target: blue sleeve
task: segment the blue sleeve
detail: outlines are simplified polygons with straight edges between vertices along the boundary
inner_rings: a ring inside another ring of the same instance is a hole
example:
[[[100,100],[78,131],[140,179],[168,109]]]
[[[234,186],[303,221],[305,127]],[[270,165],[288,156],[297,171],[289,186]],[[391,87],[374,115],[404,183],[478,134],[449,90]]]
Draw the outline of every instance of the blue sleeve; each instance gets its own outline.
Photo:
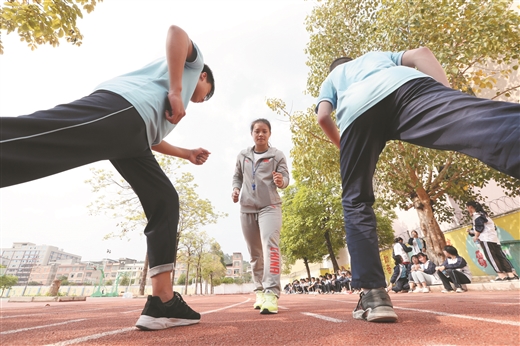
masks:
[[[434,263],[430,261],[427,268],[425,270],[424,268],[424,273],[429,274],[431,275],[435,273],[435,267],[436,267]]]
[[[333,84],[329,75],[326,79],[322,84],[319,96],[316,103],[316,107],[315,111],[317,114],[319,104],[323,101],[328,101],[332,106],[333,110],[335,110],[337,106],[337,93],[336,89]]]
[[[476,218],[474,223],[475,227],[474,228],[477,232],[481,233],[483,232],[485,228],[484,224],[489,221],[482,215],[477,218]]]
[[[398,52],[384,52],[389,59],[393,61],[392,62],[398,66],[402,65],[402,57],[405,52],[406,51],[402,51]]]
[[[395,283],[399,275],[399,265],[397,265],[394,267],[394,271],[391,277],[390,281],[391,283]]]
[[[190,62],[186,61],[185,64],[185,68],[193,69],[202,71],[202,70],[204,66],[204,60],[202,54],[199,49],[197,45],[193,42],[192,41],[193,47],[197,52],[197,56],[193,62]]]

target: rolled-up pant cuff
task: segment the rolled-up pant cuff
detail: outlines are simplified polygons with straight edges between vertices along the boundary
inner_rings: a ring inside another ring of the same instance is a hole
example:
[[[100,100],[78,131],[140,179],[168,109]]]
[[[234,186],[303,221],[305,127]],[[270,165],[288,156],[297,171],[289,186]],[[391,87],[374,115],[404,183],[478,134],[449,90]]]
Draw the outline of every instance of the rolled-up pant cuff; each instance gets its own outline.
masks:
[[[150,277],[152,277],[165,272],[172,272],[174,267],[174,264],[172,263],[170,264],[165,264],[157,266],[154,267],[149,269],[149,273]]]

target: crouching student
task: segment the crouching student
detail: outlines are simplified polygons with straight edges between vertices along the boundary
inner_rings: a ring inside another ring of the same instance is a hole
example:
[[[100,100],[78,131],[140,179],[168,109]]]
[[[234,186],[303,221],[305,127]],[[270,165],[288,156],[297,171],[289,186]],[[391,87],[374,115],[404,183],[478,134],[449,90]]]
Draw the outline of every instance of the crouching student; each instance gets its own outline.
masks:
[[[420,265],[417,270],[412,272],[412,275],[414,282],[417,286],[416,290],[414,290],[414,293],[429,293],[430,291],[429,286],[442,283],[436,274],[436,267],[434,263],[429,260],[427,255],[421,252],[417,254]]]
[[[436,266],[437,273],[444,286],[442,293],[451,293],[455,292],[460,293],[466,292],[462,285],[470,283],[472,276],[466,261],[465,259],[458,255],[458,252],[456,248],[452,246],[446,246],[443,251],[446,257],[444,263],[440,266]],[[455,291],[451,284],[451,283],[455,285]]]
[[[393,273],[390,282],[392,286],[391,290],[396,293],[403,292],[408,292],[410,288],[408,280],[408,271],[406,265],[403,264],[402,256],[398,255],[394,257],[395,265]]]

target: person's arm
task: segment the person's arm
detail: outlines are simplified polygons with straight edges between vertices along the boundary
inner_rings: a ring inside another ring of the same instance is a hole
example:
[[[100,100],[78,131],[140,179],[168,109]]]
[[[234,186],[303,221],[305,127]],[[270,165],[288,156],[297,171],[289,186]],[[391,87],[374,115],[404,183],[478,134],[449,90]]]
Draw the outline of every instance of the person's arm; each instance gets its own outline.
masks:
[[[424,273],[432,275],[435,273],[436,269],[435,269],[436,267],[434,263],[430,261],[428,264],[428,267],[423,270]]]
[[[404,53],[401,60],[401,64],[409,67],[416,68],[420,71],[434,78],[435,80],[444,85],[451,88],[444,70],[432,52],[426,47],[421,47],[415,49],[409,50]]]
[[[241,155],[239,154],[237,158],[235,169],[235,172],[233,176],[232,186],[233,188],[231,197],[233,202],[236,203],[238,202],[240,193],[240,189],[242,188],[243,180],[243,171],[241,165],[242,160],[241,159]]]
[[[339,131],[336,125],[331,117],[331,114],[333,109],[331,103],[327,101],[321,101],[318,106],[317,116],[317,120],[320,126],[324,132],[327,136],[338,149],[340,148],[340,138]]]
[[[465,267],[467,264],[463,257],[458,256],[460,257],[456,257],[456,262],[451,264],[449,263],[447,263],[443,266],[447,269],[457,269]]]
[[[173,156],[181,158],[188,160],[194,164],[199,165],[205,163],[211,153],[205,149],[201,148],[193,149],[187,149],[174,146],[165,141],[161,141],[158,145],[152,146],[152,150],[153,150],[166,155]]]
[[[166,58],[168,66],[168,70],[170,79],[170,86],[168,94],[168,99],[171,106],[171,112],[166,112],[166,119],[173,124],[177,124],[186,114],[181,95],[182,87],[182,78],[184,70],[185,61],[193,61],[197,58],[197,53],[193,46],[193,44],[185,31],[179,27],[172,25],[168,31],[166,45]]]
[[[286,161],[285,155],[282,154],[284,153],[278,152],[281,153],[281,157],[276,166],[275,171],[272,172],[273,176],[273,180],[274,182],[277,187],[282,189],[286,188],[289,184],[289,173]]]

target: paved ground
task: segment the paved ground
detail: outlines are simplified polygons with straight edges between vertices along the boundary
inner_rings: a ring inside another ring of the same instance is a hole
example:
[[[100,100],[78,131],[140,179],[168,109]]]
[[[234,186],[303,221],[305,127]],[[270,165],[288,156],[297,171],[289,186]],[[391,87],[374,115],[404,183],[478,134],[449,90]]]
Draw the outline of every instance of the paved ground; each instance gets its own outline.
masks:
[[[254,294],[184,297],[190,306],[203,314],[200,324],[152,332],[142,332],[133,327],[145,303],[145,299],[101,298],[89,298],[84,302],[53,302],[13,303],[2,299],[0,313],[0,344],[5,345],[224,345],[400,345],[520,345],[520,291],[507,291],[470,291],[465,293],[393,294],[392,298],[400,322],[392,324],[376,324],[352,319],[351,312],[357,304],[358,297],[354,295],[283,295],[279,303],[280,307],[278,315],[262,315],[252,308]]]

